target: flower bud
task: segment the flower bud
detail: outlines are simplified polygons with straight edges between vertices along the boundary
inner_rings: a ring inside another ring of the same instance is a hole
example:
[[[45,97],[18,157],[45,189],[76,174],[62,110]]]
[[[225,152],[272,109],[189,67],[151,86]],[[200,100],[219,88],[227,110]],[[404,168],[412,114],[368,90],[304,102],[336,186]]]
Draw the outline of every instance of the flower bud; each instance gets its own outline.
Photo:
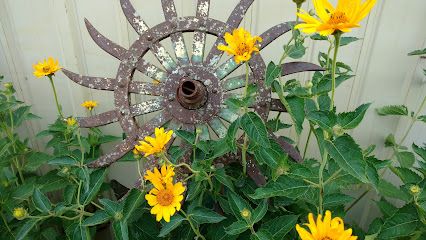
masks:
[[[6,180],[2,180],[1,183],[2,186],[6,188],[9,186],[9,182]]]
[[[21,220],[25,219],[27,217],[27,213],[26,209],[25,209],[21,207],[17,208],[16,207],[13,211],[13,215],[16,219]]]
[[[65,175],[67,175],[69,172],[69,168],[68,167],[64,167],[63,169],[62,167],[61,173]]]
[[[13,84],[11,82],[7,82],[3,84],[6,89],[10,89],[13,88]]]
[[[309,89],[313,87],[313,85],[312,81],[308,80],[305,84],[305,87]]]
[[[334,126],[332,130],[333,130],[333,134],[337,136],[342,136],[345,132],[345,131],[341,126],[337,124],[337,125]]]
[[[417,185],[413,185],[410,187],[410,191],[413,195],[417,195],[419,194],[421,190],[419,186]]]
[[[122,212],[117,212],[116,214],[115,212],[114,219],[114,220],[119,221],[123,218],[123,216]]]
[[[203,132],[204,131],[200,128],[196,128],[196,133],[197,135],[201,135]]]
[[[251,215],[251,214],[250,210],[249,210],[245,208],[240,212],[240,213],[242,217],[246,219],[250,219]]]
[[[306,0],[293,0],[293,2],[297,4],[299,6],[303,4]]]

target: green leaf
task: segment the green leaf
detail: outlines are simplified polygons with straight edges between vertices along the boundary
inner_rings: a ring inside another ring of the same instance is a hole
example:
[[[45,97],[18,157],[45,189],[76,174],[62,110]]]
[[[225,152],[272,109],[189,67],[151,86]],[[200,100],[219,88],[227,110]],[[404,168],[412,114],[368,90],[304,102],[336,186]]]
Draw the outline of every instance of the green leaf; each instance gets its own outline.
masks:
[[[40,220],[38,219],[29,219],[23,224],[21,224],[21,225],[17,232],[16,236],[16,240],[23,240],[28,234],[31,230],[37,223]]]
[[[396,155],[397,159],[401,166],[407,168],[411,168],[413,165],[415,161],[415,155],[411,152],[405,151],[401,151],[403,152],[397,152]]]
[[[84,192],[80,200],[85,205],[89,203],[95,198],[98,193],[105,178],[107,173],[107,168],[104,168],[96,170],[91,174],[90,175],[90,182],[89,186],[88,191]]]
[[[386,106],[376,109],[376,111],[380,116],[395,115],[403,115],[408,116],[408,109],[406,106],[402,105],[388,105],[390,106]]]
[[[281,118],[275,118],[271,120],[269,120],[267,121],[266,126],[268,130],[272,132],[276,132],[282,129],[286,129],[291,127],[292,125],[284,123],[279,119]]]
[[[220,222],[225,219],[227,218],[209,209],[201,207],[197,207],[190,211],[189,214],[193,220],[194,219],[198,224],[212,223],[216,223]]]
[[[123,209],[124,219],[126,220],[130,219],[129,218],[137,208],[141,205],[145,198],[143,197],[145,196],[144,192],[143,192],[138,189],[134,188],[130,190],[130,192],[126,198],[125,201]]]
[[[275,169],[280,165],[281,167],[289,169],[288,162],[288,155],[283,151],[281,146],[275,142],[271,142],[271,147],[269,148],[260,148],[256,149],[254,153],[255,155],[256,160],[260,163],[264,163],[270,167],[271,169]]]
[[[72,239],[75,240],[90,240],[91,238],[90,234],[89,229],[88,227],[85,227],[79,224],[75,224],[74,227],[75,227],[73,232]]]
[[[56,157],[49,161],[48,160],[48,164],[52,165],[65,166],[78,166],[79,164],[79,162],[75,159],[68,156],[59,156],[61,157]]]
[[[365,183],[368,183],[368,180],[366,176],[366,163],[363,158],[362,151],[352,138],[348,135],[344,135],[337,138],[332,142],[328,140],[325,142],[325,146],[328,152],[332,158],[336,161],[339,166],[354,177]]]
[[[381,229],[380,233],[378,237],[380,239],[397,239],[398,237],[402,237],[412,235],[416,228],[417,223],[418,221],[417,216],[411,214],[403,213],[396,213],[396,214],[386,220],[384,224]]]
[[[321,129],[325,130],[330,132],[336,124],[336,117],[332,112],[318,111],[312,111],[307,115],[307,119],[313,122],[321,127]]]
[[[421,55],[422,55],[426,54],[426,47],[425,49],[421,49],[413,51],[409,53],[408,52],[408,56]]]
[[[221,168],[216,170],[214,175],[216,180],[218,181],[228,188],[233,191],[236,191],[234,190],[234,186],[232,182],[232,181],[228,175],[226,175],[225,169]]]
[[[341,206],[351,202],[355,199],[354,198],[350,196],[344,194],[338,193],[333,193],[335,194],[325,195],[324,200],[324,208],[330,209],[332,207]]]
[[[225,228],[226,233],[230,235],[237,235],[241,233],[242,233],[248,229],[249,229],[249,227],[247,223],[243,221],[239,221],[235,222],[229,226]]]
[[[301,98],[293,96],[288,96],[284,99],[286,100],[286,104],[284,104],[293,121],[295,124],[295,128],[297,133],[300,134],[303,129],[303,124],[305,117],[305,113],[304,108],[305,102],[303,98]]]
[[[306,51],[306,47],[302,44],[292,44],[287,47],[287,55],[291,58],[295,59],[299,59],[303,57],[305,55]]]
[[[387,217],[391,216],[397,212],[398,210],[398,208],[397,208],[383,198],[379,200],[381,201],[376,202],[382,214]]]
[[[253,220],[251,221],[254,223],[256,223],[263,219],[268,209],[268,202],[266,199],[262,201],[253,212],[252,217]]]
[[[273,81],[281,75],[281,67],[274,64],[275,63],[271,61],[268,65],[267,67],[266,74],[265,83],[267,87],[269,87],[271,86]]]
[[[83,226],[88,227],[95,226],[106,222],[112,218],[109,215],[109,214],[102,210],[98,210],[91,216],[85,219],[84,220],[82,224]]]
[[[236,217],[239,219],[243,219],[242,215],[241,217],[241,212],[246,209],[250,211],[250,213],[252,212],[252,208],[251,207],[246,200],[245,200],[238,195],[232,192],[228,192],[228,197],[229,205],[235,217]]]
[[[316,34],[310,36],[310,38],[313,40],[315,40],[324,41],[329,39],[325,36],[319,35],[321,34],[316,33]]]
[[[422,181],[423,179],[423,178],[413,171],[408,168],[399,167],[395,167],[392,169],[395,174],[402,180],[404,184],[416,184]]]
[[[293,229],[296,224],[298,219],[298,215],[283,215],[285,216],[280,216],[267,222],[261,226],[268,230],[268,232],[272,233],[273,239],[284,239],[285,236]]]
[[[363,119],[366,112],[371,104],[372,103],[367,103],[369,104],[364,104],[358,107],[355,111],[351,112],[342,113],[338,114],[337,121],[340,126],[344,129],[352,129],[358,126]]]
[[[425,161],[426,161],[426,146],[422,148],[423,147],[420,147],[417,145],[413,143],[412,147],[413,151]]]
[[[400,199],[407,202],[408,201],[409,201],[411,197],[406,193],[394,185],[382,179],[380,179],[378,187],[379,192],[384,196],[387,197],[393,198]]]
[[[127,221],[117,221],[119,222],[115,222],[112,224],[114,235],[114,239],[119,240],[129,240],[128,226]]]
[[[231,124],[228,129],[226,137],[226,141],[229,145],[231,149],[232,152],[236,153],[237,149],[237,145],[236,140],[237,142],[236,136],[237,132],[240,127],[240,117],[233,122]]]
[[[394,135],[393,134],[389,134],[385,139],[385,147],[392,147],[397,145],[395,139]]]
[[[250,140],[258,144],[262,147],[270,148],[270,145],[266,128],[261,118],[256,113],[252,112],[248,112],[241,117],[241,126],[245,133],[249,136]]]
[[[115,202],[111,200],[107,199],[100,199],[99,201],[104,207],[106,212],[112,217],[116,218],[116,216],[121,214],[122,215],[123,206],[122,203]],[[117,220],[121,220],[119,219],[114,219]]]
[[[172,217],[171,218],[170,222],[164,224],[162,228],[158,237],[164,237],[179,226],[180,224],[181,226],[182,222],[186,220],[185,218],[180,215],[176,215]]]
[[[37,169],[48,161],[52,158],[51,156],[45,153],[39,152],[32,152],[25,163],[24,170],[28,172],[33,172],[37,170]],[[0,155],[1,157],[1,153]]]
[[[195,137],[194,133],[191,133],[187,131],[181,130],[176,130],[175,133],[176,135],[188,143],[192,145],[193,145],[195,141]]]
[[[423,122],[426,123],[426,115],[420,115],[422,116],[418,116],[417,119],[418,120]],[[426,69],[425,71],[425,76],[426,74]]]
[[[355,37],[341,37],[340,42],[340,46],[345,46],[353,42],[360,40],[359,38]]]
[[[52,208],[52,206],[50,200],[41,192],[39,188],[37,188],[34,190],[33,197],[33,202],[35,206],[37,209],[38,210],[43,213],[48,213]]]
[[[278,178],[276,182],[269,182],[263,187],[256,189],[254,194],[251,194],[250,197],[254,199],[260,199],[280,196],[295,199],[305,194],[312,186],[301,180],[291,178],[287,176],[283,175]]]
[[[250,237],[251,240],[269,240],[273,239],[273,235],[265,229],[260,229],[260,230],[255,233],[257,234],[252,234]]]

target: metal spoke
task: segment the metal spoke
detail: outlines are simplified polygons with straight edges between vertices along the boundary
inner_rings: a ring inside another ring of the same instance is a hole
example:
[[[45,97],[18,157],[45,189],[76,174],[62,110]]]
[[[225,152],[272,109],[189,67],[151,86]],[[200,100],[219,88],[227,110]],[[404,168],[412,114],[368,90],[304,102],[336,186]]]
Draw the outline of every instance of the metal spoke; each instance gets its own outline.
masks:
[[[205,141],[210,140],[210,136],[208,126],[205,124],[197,124],[196,128],[200,130],[198,131],[202,131],[201,132],[199,135],[199,139],[203,141]]]
[[[195,31],[194,33],[192,58],[191,59],[193,64],[197,65],[201,65],[203,61],[204,55],[206,37],[206,33],[201,31]],[[209,13],[210,4],[210,0],[198,0],[196,15],[197,17],[202,18],[204,19],[208,17]]]
[[[233,122],[239,117],[238,114],[237,114],[232,111],[228,109],[225,108],[221,110],[218,115],[223,119],[228,122],[231,123]]]
[[[218,137],[221,138],[225,137],[227,133],[227,129],[220,119],[218,118],[213,118],[209,123],[210,126]]]

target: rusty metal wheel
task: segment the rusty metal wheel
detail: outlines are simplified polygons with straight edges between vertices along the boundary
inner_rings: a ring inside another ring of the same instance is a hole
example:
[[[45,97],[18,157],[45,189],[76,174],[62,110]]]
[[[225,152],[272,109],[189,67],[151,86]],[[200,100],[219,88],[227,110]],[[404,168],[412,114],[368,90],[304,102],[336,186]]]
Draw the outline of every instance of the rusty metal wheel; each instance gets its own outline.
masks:
[[[119,122],[127,137],[110,152],[91,163],[90,167],[107,167],[132,150],[137,141],[147,135],[152,134],[154,128],[166,124],[174,128],[192,131],[196,128],[202,129],[201,140],[212,139],[211,132],[220,137],[225,136],[227,130],[225,122],[233,122],[238,116],[224,107],[224,101],[231,91],[244,87],[245,75],[226,78],[240,66],[231,58],[219,65],[223,53],[217,49],[218,44],[224,43],[223,35],[239,26],[246,12],[254,0],[241,0],[231,14],[225,23],[208,17],[210,0],[198,0],[196,16],[178,17],[173,0],[161,0],[166,21],[150,28],[146,24],[136,12],[129,0],[121,0],[121,7],[129,22],[140,36],[127,50],[108,39],[100,33],[86,19],[86,24],[89,34],[98,46],[121,61],[116,78],[104,78],[79,75],[65,69],[62,71],[73,81],[83,86],[94,89],[114,91],[115,109],[89,117],[78,119],[80,127],[94,127]],[[255,54],[249,62],[250,70],[250,82],[257,84],[258,92],[253,109],[266,121],[271,111],[285,112],[284,108],[278,99],[271,99],[271,90],[265,87],[264,80],[266,65],[260,54]],[[260,46],[260,50],[282,35],[291,30],[291,23],[280,23],[260,35],[263,40]],[[283,63],[283,75],[306,71],[322,70],[317,65],[302,62]],[[154,96],[157,98],[139,103],[131,103],[130,93]],[[301,159],[299,154],[290,143],[281,142],[284,149],[295,160]],[[189,54],[183,36],[183,32],[194,32],[191,55]],[[158,113],[152,120],[139,125],[134,117],[154,112]],[[132,79],[136,70],[160,83],[136,81]],[[207,34],[218,37],[208,54],[204,56]],[[160,41],[170,37],[176,58],[170,55]],[[147,61],[145,55],[150,50],[163,66],[158,67]]]

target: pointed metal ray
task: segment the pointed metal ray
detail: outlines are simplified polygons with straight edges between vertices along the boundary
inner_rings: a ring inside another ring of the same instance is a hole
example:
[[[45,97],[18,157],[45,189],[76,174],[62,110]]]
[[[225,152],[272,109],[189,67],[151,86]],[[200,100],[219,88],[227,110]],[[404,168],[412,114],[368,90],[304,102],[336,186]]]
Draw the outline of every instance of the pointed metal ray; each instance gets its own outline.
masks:
[[[280,100],[281,99],[271,99],[270,111],[287,112],[286,108],[285,107]]]
[[[232,29],[233,29],[237,28],[243,19],[248,9],[254,1],[255,0],[241,0],[238,4],[234,9],[227,21],[226,24]],[[223,54],[224,53],[216,48],[221,44],[225,44],[225,42],[222,37],[218,37],[218,38],[211,49],[205,61],[206,65],[213,67],[218,63],[220,59]]]
[[[121,7],[128,21],[138,34],[141,35],[145,33],[149,28],[147,24],[143,20],[133,7],[129,0],[120,0]],[[168,53],[166,49],[160,44],[160,43],[156,42],[151,44],[151,50],[163,66],[169,72],[176,68],[176,64],[172,57]]]
[[[221,138],[225,137],[227,133],[227,129],[220,119],[218,118],[213,118],[209,123],[210,126],[219,138]]]
[[[195,130],[195,126],[192,124],[183,124],[182,129],[183,130],[193,133]]]
[[[126,57],[127,51],[125,48],[113,42],[107,38],[94,28],[94,27],[86,18],[85,20],[86,26],[90,36],[99,47],[111,55],[120,60],[122,60]],[[152,64],[148,62],[141,58],[138,63],[137,68],[139,71],[152,78],[161,81],[166,79],[167,73]]]
[[[293,23],[283,23],[275,26],[267,30],[267,31],[260,35],[262,39],[262,41],[259,45],[259,50],[261,50],[267,46],[277,38],[282,35],[291,30],[291,24]],[[241,64],[242,63],[238,64],[234,61],[233,57],[229,59],[224,63],[217,68],[215,73],[218,78],[221,79],[225,78],[227,76],[237,69]]]
[[[62,72],[70,79],[78,84],[92,89],[113,91],[117,88],[116,79],[110,78],[95,77],[79,75],[66,69],[62,69]],[[160,84],[148,83],[144,82],[132,81],[129,87],[129,93],[135,93],[145,95],[150,95],[157,96],[161,95],[162,87]]]
[[[144,125],[141,130],[136,133],[132,136],[129,136],[118,145],[108,154],[102,156],[97,160],[89,164],[89,167],[96,167],[94,168],[106,167],[110,165],[122,157],[128,152],[132,150],[137,143],[138,138],[141,138],[148,135],[154,131],[155,127],[160,126],[167,122],[169,119],[165,118],[163,114],[161,113],[151,120]]]
[[[235,77],[229,78],[227,79],[222,82],[222,88],[223,88],[225,92],[241,88],[245,86],[246,76],[244,75],[240,75]],[[254,80],[252,74],[250,74],[249,77],[249,84],[254,82]]]
[[[80,128],[81,127],[87,128],[92,127],[101,126],[115,122],[119,121],[118,117],[120,113],[116,110],[112,110],[107,112],[106,112],[95,115],[88,117],[79,118],[78,120]],[[130,115],[133,117],[161,110],[163,108],[162,103],[162,99],[160,98],[158,99],[150,100],[137,104],[130,106]]]
[[[228,122],[231,123],[235,121],[239,116],[235,113],[232,111],[228,109],[224,108],[223,110],[222,108],[218,115],[223,119]]]
[[[196,127],[200,131],[202,132],[199,135],[199,139],[203,141],[205,141],[210,140],[210,136],[208,126],[205,124],[197,124]]]
[[[189,65],[190,63],[186,46],[184,41],[183,34],[180,32],[176,33],[175,33],[170,36],[175,52],[177,58],[180,65]],[[166,21],[171,21],[171,22],[177,19],[177,14],[176,9],[174,4],[174,0],[161,0],[164,14]]]
[[[194,32],[193,45],[192,63],[196,65],[201,65],[203,61],[204,55],[206,36],[206,32],[196,31]],[[198,0],[197,8],[196,12],[196,16],[203,19],[207,18],[209,14],[210,2],[210,0]]]

